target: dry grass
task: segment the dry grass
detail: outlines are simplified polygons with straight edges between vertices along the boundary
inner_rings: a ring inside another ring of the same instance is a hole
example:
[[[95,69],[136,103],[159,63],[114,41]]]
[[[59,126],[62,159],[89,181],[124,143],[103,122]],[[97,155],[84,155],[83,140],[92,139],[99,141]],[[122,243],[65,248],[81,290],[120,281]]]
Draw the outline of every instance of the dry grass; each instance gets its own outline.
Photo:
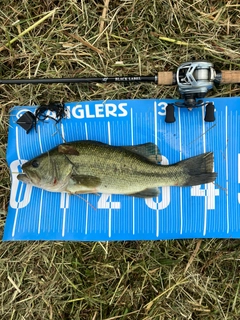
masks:
[[[93,243],[0,243],[0,278],[1,282],[0,303],[0,319],[32,319],[36,320],[49,319],[147,319],[239,319],[240,309],[239,289],[240,277],[239,259],[240,255],[239,240],[190,240],[184,241]],[[110,0],[108,10],[104,10],[103,1],[92,0],[49,0],[33,1],[2,0],[0,11],[0,74],[1,78],[50,77],[150,74],[154,75],[160,70],[173,70],[181,63],[193,58],[211,60],[218,69],[232,69],[240,67],[239,39],[240,35],[240,6],[237,0],[228,1],[208,0],[197,1],[183,0]],[[5,160],[7,140],[8,112],[13,105],[29,105],[61,100],[68,101],[102,99],[177,97],[177,88],[167,88],[145,83],[136,85],[111,84],[107,85],[42,85],[0,86],[0,229],[2,234],[6,214],[10,187],[8,171]],[[240,91],[237,85],[220,87],[210,94],[217,96],[238,95]],[[49,18],[35,26],[49,12],[54,9]],[[169,42],[170,38],[179,42]]]

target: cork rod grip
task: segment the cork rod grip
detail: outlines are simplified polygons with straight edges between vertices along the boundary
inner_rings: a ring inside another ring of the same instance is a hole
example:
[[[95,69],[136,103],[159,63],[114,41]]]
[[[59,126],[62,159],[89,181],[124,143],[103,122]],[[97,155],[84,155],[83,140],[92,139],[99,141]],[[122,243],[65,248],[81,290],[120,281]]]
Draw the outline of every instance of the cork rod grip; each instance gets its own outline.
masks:
[[[227,70],[225,71],[221,71],[221,82],[219,83],[224,84],[240,83],[240,71],[235,70],[231,71],[227,71]]]
[[[170,71],[166,71],[168,72],[158,72],[158,85],[171,85],[175,84],[174,77],[174,73]]]

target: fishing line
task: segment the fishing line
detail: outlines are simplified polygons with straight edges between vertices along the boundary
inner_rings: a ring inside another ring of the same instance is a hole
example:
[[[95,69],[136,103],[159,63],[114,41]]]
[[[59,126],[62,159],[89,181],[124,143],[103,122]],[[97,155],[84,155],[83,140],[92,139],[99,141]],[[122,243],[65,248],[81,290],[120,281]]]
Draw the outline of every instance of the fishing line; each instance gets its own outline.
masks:
[[[17,121],[16,123],[22,127],[26,132],[28,134],[33,127],[37,133],[37,126],[36,126],[38,121],[44,121],[48,119],[54,120],[56,124],[58,123],[67,116],[67,110],[65,107],[64,103],[51,103],[47,105],[41,105],[35,110],[35,114],[29,111],[25,112]],[[55,113],[55,117],[51,116],[46,113],[50,111]]]

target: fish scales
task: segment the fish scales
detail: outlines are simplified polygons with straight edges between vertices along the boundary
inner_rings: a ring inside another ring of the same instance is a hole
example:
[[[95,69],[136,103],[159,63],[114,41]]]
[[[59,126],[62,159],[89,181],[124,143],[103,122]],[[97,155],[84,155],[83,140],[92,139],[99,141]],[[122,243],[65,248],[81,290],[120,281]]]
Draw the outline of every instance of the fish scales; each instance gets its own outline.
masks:
[[[126,150],[111,146],[106,148],[103,146],[94,146],[93,149],[91,143],[85,150],[87,152],[82,152],[77,156],[75,155],[67,157],[76,165],[73,170],[77,174],[81,174],[92,175],[93,171],[102,181],[102,186],[107,185],[112,188],[121,187],[127,189],[131,189],[130,192],[133,191],[134,185],[137,184],[148,187],[158,186],[160,177],[162,180],[162,185],[168,185],[169,182],[174,184],[174,181],[184,179],[184,173],[182,169],[169,166],[157,166],[139,155],[136,155]],[[81,146],[76,146],[76,149],[82,149]],[[124,183],[131,184],[128,188]],[[80,162],[82,166],[78,167],[78,162]],[[91,157],[94,154],[96,158]]]
[[[140,197],[150,197],[158,195],[159,192],[158,187],[165,186],[188,186],[201,184],[211,182],[215,180],[217,175],[213,172],[213,154],[209,152],[201,155],[190,158],[172,165],[165,166],[157,163],[160,156],[157,146],[152,143],[149,143],[137,146],[113,146],[95,141],[82,140],[76,142],[59,145],[59,146],[40,156],[29,161],[22,166],[23,174],[18,175],[18,179],[49,191],[58,192],[63,191],[71,193],[103,193],[133,195]]]

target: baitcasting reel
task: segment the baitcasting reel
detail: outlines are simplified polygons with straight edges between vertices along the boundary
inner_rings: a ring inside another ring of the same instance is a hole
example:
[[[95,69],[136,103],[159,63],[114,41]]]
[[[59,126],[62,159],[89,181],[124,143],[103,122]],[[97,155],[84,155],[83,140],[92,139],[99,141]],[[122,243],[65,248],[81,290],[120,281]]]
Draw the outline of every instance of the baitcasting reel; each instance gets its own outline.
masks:
[[[175,82],[177,83],[179,91],[181,98],[185,101],[181,102],[176,102],[173,104],[169,104],[166,108],[166,115],[165,122],[170,123],[175,122],[174,111],[174,107],[185,108],[192,110],[192,109],[204,106],[206,106],[205,121],[210,122],[215,121],[214,112],[214,104],[210,102],[205,104],[203,100],[197,100],[205,97],[208,91],[212,89],[215,83],[220,83],[221,73],[217,73],[213,67],[213,63],[202,61],[197,61],[193,62],[188,62],[184,63],[177,69]]]

